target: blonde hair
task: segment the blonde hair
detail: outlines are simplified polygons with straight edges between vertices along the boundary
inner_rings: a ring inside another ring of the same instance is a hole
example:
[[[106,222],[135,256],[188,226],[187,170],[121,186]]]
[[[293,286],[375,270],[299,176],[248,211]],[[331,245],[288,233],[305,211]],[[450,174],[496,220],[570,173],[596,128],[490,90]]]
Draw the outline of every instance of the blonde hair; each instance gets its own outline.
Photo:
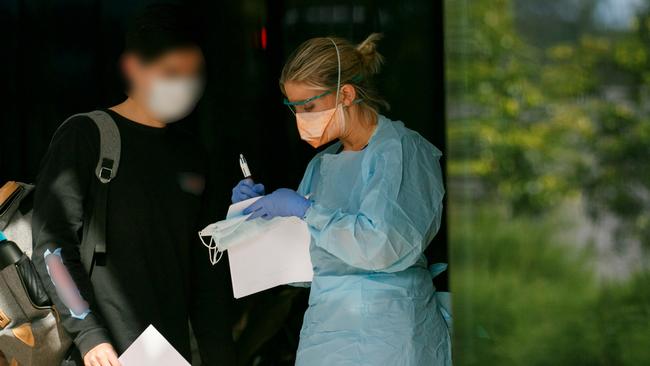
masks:
[[[378,33],[373,33],[357,46],[344,39],[335,37],[322,37],[309,39],[300,45],[289,57],[283,68],[279,82],[282,93],[286,95],[284,85],[288,82],[300,82],[316,89],[335,90],[337,86],[338,76],[338,65],[337,52],[332,41],[334,41],[339,50],[341,68],[340,85],[349,84],[355,87],[357,98],[362,100],[362,106],[378,114],[381,108],[390,109],[389,105],[378,93],[373,84],[373,76],[379,73],[384,57],[377,52],[377,41],[381,39],[382,35]]]

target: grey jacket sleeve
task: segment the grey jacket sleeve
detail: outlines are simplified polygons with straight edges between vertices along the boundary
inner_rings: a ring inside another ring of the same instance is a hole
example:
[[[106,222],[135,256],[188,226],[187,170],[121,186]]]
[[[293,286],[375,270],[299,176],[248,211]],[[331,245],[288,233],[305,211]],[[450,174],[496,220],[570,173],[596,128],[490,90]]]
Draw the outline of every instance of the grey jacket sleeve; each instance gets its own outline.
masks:
[[[32,225],[34,249],[32,259],[48,294],[57,309],[64,327],[74,340],[82,355],[100,343],[110,342],[109,333],[102,323],[100,314],[95,310],[93,288],[87,273],[81,263],[79,254],[80,238],[87,198],[89,193],[99,152],[99,133],[92,121],[86,117],[77,117],[70,120],[56,135],[42,162],[41,168],[36,184]]]

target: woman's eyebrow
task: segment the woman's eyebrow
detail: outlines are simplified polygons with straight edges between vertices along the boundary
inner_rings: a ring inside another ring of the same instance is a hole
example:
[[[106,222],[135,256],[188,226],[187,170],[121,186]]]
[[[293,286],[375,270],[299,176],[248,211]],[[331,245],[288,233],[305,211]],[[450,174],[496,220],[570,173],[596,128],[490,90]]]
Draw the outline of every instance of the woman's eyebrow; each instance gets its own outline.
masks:
[[[304,97],[303,98],[289,99],[289,102],[294,103],[307,103],[312,101],[310,99],[314,97],[313,94],[312,96]]]

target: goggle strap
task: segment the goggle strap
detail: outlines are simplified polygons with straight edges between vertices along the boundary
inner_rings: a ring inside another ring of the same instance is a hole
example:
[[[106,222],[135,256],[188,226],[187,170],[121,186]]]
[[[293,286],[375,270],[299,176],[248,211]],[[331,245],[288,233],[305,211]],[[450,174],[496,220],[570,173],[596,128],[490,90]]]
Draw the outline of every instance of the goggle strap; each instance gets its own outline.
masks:
[[[301,101],[291,102],[286,98],[285,97],[283,103],[288,106],[297,106],[306,104],[312,101],[320,98],[332,92],[333,91],[329,90],[321,94]]]
[[[340,53],[335,41],[331,38],[328,38],[333,44],[335,48],[337,56],[338,68],[337,85],[336,104],[338,104],[339,98],[340,87],[341,77],[341,68]]]

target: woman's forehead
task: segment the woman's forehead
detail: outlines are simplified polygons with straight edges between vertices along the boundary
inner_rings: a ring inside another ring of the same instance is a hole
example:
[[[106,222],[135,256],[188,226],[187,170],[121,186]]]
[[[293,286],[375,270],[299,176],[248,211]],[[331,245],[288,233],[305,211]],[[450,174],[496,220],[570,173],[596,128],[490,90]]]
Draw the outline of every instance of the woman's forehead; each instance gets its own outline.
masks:
[[[300,101],[305,100],[321,93],[326,90],[326,89],[313,86],[303,82],[294,82],[293,81],[285,83],[284,88],[286,93],[287,99],[291,102]]]

